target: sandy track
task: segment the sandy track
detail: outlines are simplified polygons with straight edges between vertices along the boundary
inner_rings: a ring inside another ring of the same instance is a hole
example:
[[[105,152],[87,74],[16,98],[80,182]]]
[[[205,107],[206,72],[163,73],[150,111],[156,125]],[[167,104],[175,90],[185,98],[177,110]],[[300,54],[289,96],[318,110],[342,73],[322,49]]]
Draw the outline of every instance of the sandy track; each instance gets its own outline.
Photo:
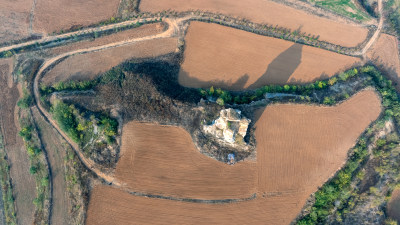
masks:
[[[208,200],[223,199],[233,199],[248,198],[256,193],[257,172],[255,162],[244,162],[231,166],[226,164],[212,159],[198,152],[192,141],[191,136],[182,128],[170,126],[163,126],[144,123],[132,122],[124,125],[121,150],[121,156],[117,166],[115,174],[116,178],[125,184],[131,190],[151,194],[187,198]]]
[[[16,110],[16,104],[20,95],[17,85],[12,82],[10,66],[13,63],[11,58],[6,60],[2,59],[0,62],[0,122],[3,130],[1,131],[4,137],[5,147],[10,165],[10,173],[12,180],[13,193],[15,198],[17,211],[17,216],[19,224],[32,224],[35,207],[34,208],[33,201],[36,196],[36,184],[33,176],[29,174],[30,162],[22,139],[18,135],[19,128],[18,117]]]
[[[95,187],[91,195],[88,212],[87,224],[164,224],[168,223],[181,224],[289,224],[299,213],[309,195],[313,192],[338,170],[345,163],[348,150],[353,145],[360,134],[380,113],[380,99],[374,91],[368,90],[359,93],[347,101],[339,105],[331,107],[323,107],[293,104],[278,104],[266,107],[256,124],[258,181],[256,185],[257,191],[257,198],[249,201],[227,204],[204,204],[133,196],[114,188],[102,186]],[[177,165],[173,162],[166,161],[163,165],[170,162],[172,167]],[[149,158],[147,163],[151,164],[153,160]],[[133,142],[133,146],[138,143]]]
[[[157,12],[172,9],[176,11],[198,10],[215,12],[221,14],[245,18],[257,23],[267,23],[271,25],[277,25],[294,30],[300,29],[303,32],[309,33],[313,35],[319,35],[321,40],[347,47],[354,47],[361,43],[367,38],[368,30],[359,26],[346,24],[308,14],[305,12],[274,2],[266,0],[233,1],[227,0],[194,0],[190,1],[182,0],[142,0],[140,3],[140,10],[143,11]]]
[[[129,40],[135,38],[143,37],[157,34],[162,32],[164,28],[161,23],[155,23],[153,24],[145,24],[137,28],[131,29],[126,30],[108,35],[102,36],[98,38],[93,38],[73,43],[53,48],[48,51],[51,55],[56,55],[75,50],[103,45],[108,44],[113,42],[117,42],[125,40]]]
[[[33,31],[40,32],[51,33],[54,31],[59,31],[63,29],[69,29],[74,26],[86,26],[100,22],[109,19],[117,13],[119,2],[119,0],[92,0],[88,1],[72,0],[54,0],[50,1],[42,0],[37,0],[35,10],[35,14],[33,26]]]
[[[10,51],[11,50],[19,48],[33,45],[37,43],[39,44],[44,43],[55,41],[59,41],[61,40],[70,38],[72,36],[77,36],[84,35],[88,33],[90,33],[106,31],[112,30],[119,27],[124,27],[124,26],[136,24],[138,22],[143,22],[146,20],[144,19],[136,19],[134,20],[124,21],[124,22],[103,26],[92,28],[88,28],[83,30],[71,32],[53,36],[47,36],[39,40],[35,40],[31,41],[23,42],[19,44],[12,45],[3,47],[0,48],[0,52]],[[147,20],[153,20],[157,18],[155,18],[147,18]]]
[[[320,79],[324,79],[332,76],[361,62],[359,58],[342,55],[332,52],[279,39],[264,36],[215,24],[192,21],[185,38],[185,44],[184,61],[181,68],[179,76],[179,83],[184,86],[198,88],[200,87],[205,88],[211,85],[233,90],[254,89],[268,84],[307,83]]]

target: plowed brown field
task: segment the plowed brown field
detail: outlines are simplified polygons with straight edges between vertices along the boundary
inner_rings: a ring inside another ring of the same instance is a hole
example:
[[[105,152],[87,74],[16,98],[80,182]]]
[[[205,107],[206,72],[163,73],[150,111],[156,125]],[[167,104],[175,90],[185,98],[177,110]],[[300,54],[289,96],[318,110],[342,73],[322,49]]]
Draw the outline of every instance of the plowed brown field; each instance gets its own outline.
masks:
[[[258,181],[256,185],[257,191],[257,199],[248,201],[226,204],[209,204],[185,202],[134,196],[114,188],[102,186],[95,187],[91,195],[88,213],[87,224],[164,224],[168,223],[181,224],[289,224],[299,213],[309,195],[313,192],[338,170],[345,161],[349,148],[353,145],[360,134],[371,122],[377,118],[381,110],[379,98],[374,91],[368,90],[359,93],[347,101],[339,105],[331,107],[324,107],[290,104],[276,104],[265,108],[264,112],[258,111],[260,117],[256,124]],[[138,158],[150,165],[142,176],[153,175],[152,169],[162,167],[166,169],[160,175],[170,172],[176,174],[177,170],[168,170],[174,167],[191,170],[191,165],[184,160],[172,159],[159,165],[151,158]],[[133,146],[137,145],[136,138],[132,132],[129,137]],[[164,141],[157,143],[146,143],[162,148]],[[132,161],[139,163],[134,154]],[[127,170],[135,170],[135,164],[130,169],[127,165]],[[166,189],[170,187],[160,186],[160,189]],[[125,148],[122,154],[128,154]],[[188,168],[179,166],[188,164]],[[164,152],[163,157],[170,157]],[[182,181],[170,180],[176,183]],[[163,137],[169,136],[165,133]],[[139,137],[140,142],[144,141]],[[175,140],[179,138],[170,138]]]
[[[49,85],[55,82],[73,80],[85,80],[94,79],[99,74],[107,71],[113,67],[116,66],[125,61],[134,58],[139,58],[154,57],[170,53],[175,51],[177,46],[177,38],[165,38],[161,39],[155,39],[137,42],[130,44],[118,47],[103,50],[84,54],[80,54],[72,56],[59,63],[42,78],[42,82],[47,85]]]
[[[359,93],[338,106],[330,107],[320,107],[296,104],[278,104],[267,107],[260,117],[256,124],[257,150],[257,156],[259,172],[259,187],[262,192],[278,192],[304,189],[308,194],[313,192],[339,169],[346,160],[348,151],[354,144],[359,135],[366,129],[368,125],[378,117],[381,111],[379,98],[373,90],[367,90]]]
[[[387,211],[388,215],[392,218],[396,220],[400,223],[400,190],[399,188],[393,191],[391,199],[388,204]]]
[[[368,59],[373,60],[376,64],[384,69],[390,77],[391,80],[395,83],[397,83],[396,89],[400,92],[400,62],[398,48],[398,41],[396,37],[389,35],[385,34],[381,34],[378,40],[371,48],[367,53]]]
[[[54,0],[50,1],[42,0],[37,0],[34,19],[33,27],[35,31],[50,33],[56,31],[67,30],[74,26],[86,26],[100,22],[109,19],[117,13],[118,6],[120,1],[118,0],[92,0],[88,1],[74,0]]]
[[[201,199],[221,199],[246,198],[251,196],[256,193],[257,171],[255,162],[244,162],[231,166],[226,164],[212,159],[200,153],[195,147],[190,136],[184,129],[176,127],[155,125],[143,123],[132,122],[124,126],[122,141],[121,157],[116,169],[116,176],[122,183],[126,183],[131,190],[152,194],[177,197]]]
[[[276,25],[294,30],[301,29],[299,31],[321,36],[319,39],[347,47],[353,47],[361,43],[367,38],[368,30],[359,26],[339,23],[325,18],[318,17],[273,1],[263,0],[232,1],[230,0],[193,0],[189,1],[185,0],[142,0],[140,3],[140,11],[158,12],[170,9],[177,11],[197,10],[208,11],[247,19],[257,23],[264,23]]]
[[[140,27],[123,31],[109,35],[94,39],[90,39],[71,44],[53,48],[49,50],[50,54],[55,55],[79,49],[104,45],[109,43],[132,39],[142,37],[153,35],[157,34],[162,32],[163,26],[159,23],[154,24],[148,24],[140,26]]]
[[[279,39],[258,35],[248,32],[219,25],[200,22],[192,22],[186,36],[186,46],[184,54],[184,59],[179,76],[179,82],[184,86],[199,88],[200,87],[208,87],[212,85],[232,90],[253,89],[269,84],[305,83],[332,76],[360,62],[358,58],[342,55],[321,49],[308,46],[302,45]]]

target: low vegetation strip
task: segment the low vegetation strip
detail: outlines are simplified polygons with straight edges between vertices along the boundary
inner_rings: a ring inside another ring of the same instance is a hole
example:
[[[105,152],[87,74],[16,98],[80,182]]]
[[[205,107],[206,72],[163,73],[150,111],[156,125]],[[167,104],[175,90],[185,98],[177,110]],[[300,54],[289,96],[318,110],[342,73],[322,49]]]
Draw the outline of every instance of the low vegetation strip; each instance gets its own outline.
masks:
[[[302,84],[312,82],[319,79],[325,79],[330,77],[361,62],[358,58],[342,55],[332,52],[275,38],[267,37],[215,24],[192,21],[185,38],[185,44],[184,59],[179,76],[179,83],[184,86],[199,88],[209,87],[211,85],[222,88],[233,90],[254,89],[269,84]]]
[[[7,155],[4,146],[4,141],[1,132],[4,129],[0,129],[0,180],[1,188],[2,204],[3,208],[2,213],[4,213],[5,221],[7,225],[17,225],[16,211],[15,206],[13,193],[9,168],[10,168],[9,163],[7,159]],[[0,217],[1,218],[3,218],[3,216]]]
[[[30,164],[30,168],[29,173],[35,177],[36,184],[37,196],[33,202],[35,206],[34,223],[37,224],[49,224],[51,201],[51,184],[49,180],[49,172],[48,163],[45,154],[41,148],[40,140],[39,139],[34,121],[32,119],[29,109],[21,109],[20,121],[21,127],[19,134],[22,137],[25,144],[25,148],[29,156]]]
[[[356,25],[344,24],[327,19],[308,14],[299,10],[277,3],[270,1],[255,0],[245,1],[237,1],[233,2],[228,0],[206,1],[164,0],[144,0],[140,2],[139,9],[142,11],[148,11],[154,13],[161,12],[172,9],[179,12],[191,10],[208,11],[221,14],[243,18],[257,23],[261,23],[288,28],[292,30],[297,30],[302,33],[306,32],[321,37],[318,39],[346,47],[354,47],[362,43],[367,37],[368,33],[367,29]]]

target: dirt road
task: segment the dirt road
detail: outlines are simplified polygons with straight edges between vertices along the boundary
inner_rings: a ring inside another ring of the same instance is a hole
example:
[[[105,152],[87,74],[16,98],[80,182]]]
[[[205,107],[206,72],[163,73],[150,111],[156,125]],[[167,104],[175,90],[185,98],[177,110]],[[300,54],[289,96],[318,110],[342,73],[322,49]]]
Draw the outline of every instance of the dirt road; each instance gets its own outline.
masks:
[[[35,99],[37,103],[37,108],[40,112],[50,123],[58,132],[73,148],[84,165],[97,175],[99,177],[108,183],[118,186],[121,186],[121,183],[117,181],[114,177],[101,171],[95,166],[95,162],[85,157],[83,153],[80,150],[79,146],[74,142],[62,131],[58,125],[52,118],[49,112],[40,104],[39,83],[40,79],[49,67],[56,63],[61,59],[68,57],[72,55],[85,53],[126,45],[131,43],[160,38],[166,38],[171,37],[177,33],[179,27],[177,24],[183,21],[184,19],[177,20],[171,19],[166,19],[166,21],[169,25],[169,29],[162,33],[145,37],[137,38],[129,40],[112,43],[105,45],[82,49],[77,50],[65,53],[52,58],[45,61],[37,73],[35,77],[33,85],[34,95]]]
[[[379,21],[377,29],[373,35],[361,51],[355,53],[355,55],[363,56],[365,59],[365,55],[366,53],[375,42],[378,38],[383,26],[384,19],[383,14],[382,0],[378,0],[378,1]]]

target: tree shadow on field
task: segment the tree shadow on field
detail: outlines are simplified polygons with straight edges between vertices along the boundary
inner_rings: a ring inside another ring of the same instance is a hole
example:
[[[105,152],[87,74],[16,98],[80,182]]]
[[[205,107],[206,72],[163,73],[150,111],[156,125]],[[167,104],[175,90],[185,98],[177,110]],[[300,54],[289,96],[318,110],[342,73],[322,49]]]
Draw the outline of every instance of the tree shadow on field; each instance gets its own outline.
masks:
[[[245,85],[250,78],[248,74],[245,74],[238,79],[234,82],[230,81],[216,79],[211,81],[202,81],[197,78],[191,76],[185,71],[181,69],[179,72],[179,83],[182,85],[189,85],[197,84],[194,86],[198,86],[204,88],[208,88],[212,86],[225,89],[234,90],[240,91],[246,89],[250,90],[254,89],[270,84],[286,84],[289,80],[290,77],[300,64],[302,55],[302,49],[303,45],[295,43],[290,47],[274,59],[268,66],[266,70],[262,76],[255,82],[245,89]]]
[[[255,82],[248,87],[248,89],[255,89],[268,84],[286,84],[290,77],[300,64],[301,62],[303,45],[295,43],[290,47],[278,56],[268,65],[267,69],[263,75]]]

